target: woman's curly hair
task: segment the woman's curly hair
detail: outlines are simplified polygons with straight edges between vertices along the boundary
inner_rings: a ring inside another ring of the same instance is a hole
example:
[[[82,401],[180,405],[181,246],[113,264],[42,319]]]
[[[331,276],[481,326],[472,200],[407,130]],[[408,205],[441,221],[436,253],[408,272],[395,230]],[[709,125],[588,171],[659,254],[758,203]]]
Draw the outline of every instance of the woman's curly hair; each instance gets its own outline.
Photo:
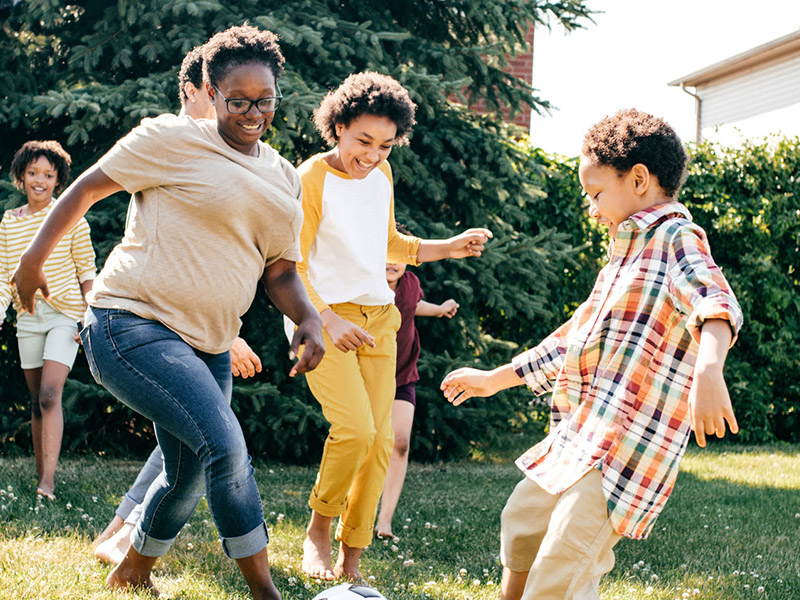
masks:
[[[235,26],[214,35],[203,46],[203,70],[206,80],[215,86],[227,75],[231,68],[254,62],[263,63],[269,67],[277,81],[283,71],[284,58],[277,43],[278,37],[274,33],[245,24],[241,26]]]
[[[414,117],[416,106],[411,100],[407,91],[399,82],[392,77],[375,72],[363,72],[348,76],[339,87],[327,94],[313,114],[312,119],[322,138],[331,146],[337,145],[338,137],[336,131],[336,124],[343,124],[346,128],[354,120],[365,114],[381,116],[389,119],[398,127],[394,142],[399,146],[408,143],[408,137],[415,122]]]
[[[57,172],[57,182],[54,190],[55,194],[59,193],[64,187],[69,179],[71,163],[71,157],[57,141],[48,140],[44,141],[28,141],[14,155],[10,168],[11,174],[16,185],[22,190],[24,183],[24,174],[27,167],[41,156],[45,157],[54,167]]]
[[[682,143],[674,129],[662,119],[635,109],[626,109],[606,117],[591,127],[584,139],[581,153],[601,165],[611,166],[621,173],[627,172],[635,165],[640,163],[646,166],[652,175],[656,176],[661,187],[667,196],[675,197],[684,180],[686,170],[687,156]]]

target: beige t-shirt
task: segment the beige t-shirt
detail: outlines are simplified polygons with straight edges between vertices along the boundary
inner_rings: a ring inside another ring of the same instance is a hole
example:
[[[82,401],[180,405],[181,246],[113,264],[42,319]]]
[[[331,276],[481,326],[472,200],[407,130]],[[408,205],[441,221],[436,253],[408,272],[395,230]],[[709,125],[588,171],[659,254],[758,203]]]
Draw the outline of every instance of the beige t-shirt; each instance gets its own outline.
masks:
[[[124,238],[112,251],[89,296],[90,305],[100,308],[120,308],[164,324],[197,350],[216,354],[229,349],[241,326],[240,318],[251,304],[265,267],[279,259],[300,261],[299,236],[302,224],[301,183],[295,168],[267,144],[259,143],[259,157],[246,156],[229,146],[218,134],[215,120],[193,120],[186,116],[163,115],[143,121],[100,159],[98,166],[106,175],[134,195]]]

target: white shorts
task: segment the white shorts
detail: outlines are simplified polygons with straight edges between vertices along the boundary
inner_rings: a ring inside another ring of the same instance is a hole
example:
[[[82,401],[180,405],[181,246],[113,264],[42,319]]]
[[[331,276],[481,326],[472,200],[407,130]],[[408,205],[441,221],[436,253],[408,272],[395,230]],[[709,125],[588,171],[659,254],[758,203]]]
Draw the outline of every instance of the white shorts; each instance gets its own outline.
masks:
[[[22,369],[31,369],[42,368],[44,360],[56,361],[71,368],[75,360],[79,345],[72,336],[78,332],[77,322],[56,310],[43,299],[35,299],[34,316],[24,312],[17,316],[17,337]]]

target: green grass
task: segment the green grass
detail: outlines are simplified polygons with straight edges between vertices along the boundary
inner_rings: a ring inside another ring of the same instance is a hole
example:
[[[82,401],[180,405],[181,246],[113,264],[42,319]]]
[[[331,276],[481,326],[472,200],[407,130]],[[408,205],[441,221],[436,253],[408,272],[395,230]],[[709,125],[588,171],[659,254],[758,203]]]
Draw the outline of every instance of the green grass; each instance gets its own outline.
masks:
[[[688,452],[675,491],[648,541],[623,540],[617,547],[617,565],[600,587],[604,600],[747,599],[796,600],[800,598],[800,447],[743,448],[719,446],[712,450]],[[498,563],[500,509],[521,475],[510,463],[465,463],[411,466],[395,522],[399,542],[378,541],[365,552],[361,571],[374,577],[372,584],[392,600],[431,599],[486,600],[498,598],[501,569]],[[149,596],[106,591],[102,584],[110,569],[94,561],[90,542],[112,517],[118,501],[140,466],[138,462],[88,458],[66,458],[60,465],[57,502],[36,502],[32,459],[0,457],[0,600],[39,598],[136,598]],[[300,550],[308,514],[307,495],[315,475],[314,469],[274,464],[257,464],[257,476],[272,538],[269,548],[275,581],[286,600],[309,600],[325,587],[300,573]],[[246,588],[233,563],[223,556],[207,506],[204,501],[167,556],[156,564],[155,581],[165,597],[180,599],[230,599],[247,597]]]

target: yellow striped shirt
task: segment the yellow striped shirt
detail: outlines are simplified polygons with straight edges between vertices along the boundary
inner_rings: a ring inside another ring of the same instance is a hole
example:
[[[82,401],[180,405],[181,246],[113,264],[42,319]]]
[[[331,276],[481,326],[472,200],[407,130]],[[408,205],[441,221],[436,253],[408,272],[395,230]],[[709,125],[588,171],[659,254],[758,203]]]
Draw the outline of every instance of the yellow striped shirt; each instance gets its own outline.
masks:
[[[43,266],[50,294],[49,304],[65,315],[78,321],[82,319],[85,311],[85,305],[80,286],[82,282],[96,278],[95,255],[91,242],[89,224],[82,218],[60,241]],[[10,285],[10,280],[20,260],[21,255],[35,235],[49,211],[56,202],[31,215],[20,215],[20,208],[15,208],[6,211],[0,224],[0,314],[4,314],[11,302],[19,315],[23,309],[15,288]],[[37,296],[41,296],[41,292],[37,290]]]

